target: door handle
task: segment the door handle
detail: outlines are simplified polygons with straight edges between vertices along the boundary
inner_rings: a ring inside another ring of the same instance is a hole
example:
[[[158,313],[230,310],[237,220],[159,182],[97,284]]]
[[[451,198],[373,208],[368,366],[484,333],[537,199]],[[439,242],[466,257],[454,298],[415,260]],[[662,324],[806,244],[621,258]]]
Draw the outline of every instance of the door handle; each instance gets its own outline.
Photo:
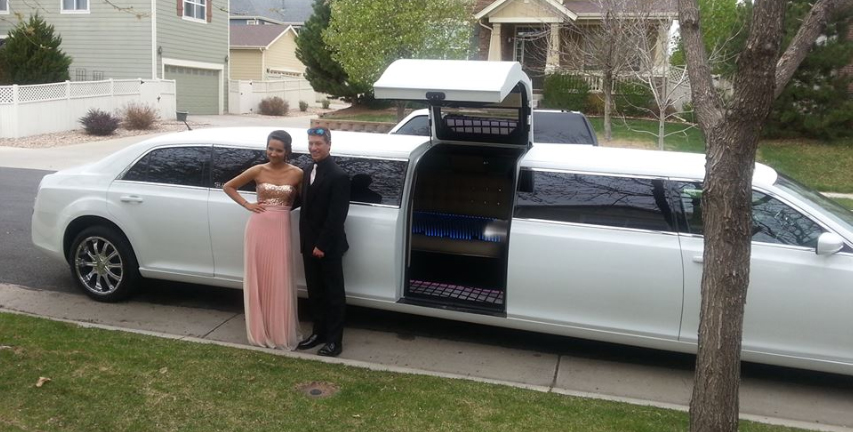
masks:
[[[141,203],[143,202],[143,198],[135,195],[123,195],[119,198],[121,202],[132,203]]]
[[[703,256],[699,255],[697,255],[692,257],[692,261],[696,263],[702,264],[704,261],[704,260]]]

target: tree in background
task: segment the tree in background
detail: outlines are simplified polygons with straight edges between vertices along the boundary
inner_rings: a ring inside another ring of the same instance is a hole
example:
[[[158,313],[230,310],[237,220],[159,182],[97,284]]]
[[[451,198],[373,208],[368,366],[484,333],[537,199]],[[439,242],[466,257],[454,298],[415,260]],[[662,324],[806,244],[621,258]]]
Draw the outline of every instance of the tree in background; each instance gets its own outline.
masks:
[[[313,13],[299,32],[297,40],[296,56],[306,67],[305,77],[311,84],[315,91],[328,94],[333,97],[342,98],[355,101],[358,96],[369,91],[370,86],[351,82],[347,74],[339,63],[333,59],[333,50],[324,42],[322,34],[328,28],[331,15],[331,8],[329,0],[314,0]]]
[[[733,75],[736,69],[736,62],[738,53],[742,52],[746,41],[747,31],[752,10],[752,0],[741,1],[737,0],[699,0],[699,10],[702,16],[703,28],[703,39],[713,73],[729,77]],[[676,47],[671,57],[671,64],[678,66],[686,65],[683,40],[677,36]]]
[[[602,74],[601,95],[603,99],[604,140],[608,142],[612,140],[612,116],[615,106],[614,96],[617,78],[636,64],[637,56],[635,50],[639,44],[634,38],[647,36],[644,32],[651,9],[651,2],[626,2],[622,0],[593,0],[593,4],[597,6],[601,14],[601,19],[597,26],[579,26],[573,22],[564,22],[560,31],[569,34],[574,34],[579,43],[567,46],[565,52],[560,52],[560,57],[567,56],[574,59],[574,63]]]
[[[848,88],[852,77],[840,71],[853,60],[853,42],[847,38],[850,18],[853,18],[851,11],[839,11],[828,18],[827,26],[774,104],[769,119],[765,135],[773,137],[803,137],[823,139],[831,139],[853,135],[853,101],[849,96]],[[806,15],[811,5],[811,1],[803,0],[791,0],[786,14],[785,45],[789,44],[796,32],[799,24]]]
[[[69,79],[69,67],[72,61],[71,57],[62,52],[60,46],[62,41],[61,36],[55,34],[53,26],[46,23],[39,15],[35,14],[26,21],[22,21],[14,28],[10,32],[0,52],[0,68],[3,72],[3,80],[0,84],[37,84],[61,82]]]
[[[395,60],[407,58],[434,59],[466,59],[470,48],[471,22],[471,0],[415,0],[399,1],[377,0],[335,0],[331,5],[331,18],[329,26],[323,34],[323,39],[332,50],[332,58],[340,63],[353,84],[361,87],[371,87],[385,69]],[[404,105],[398,104],[398,118],[402,119]]]
[[[638,84],[650,93],[651,104],[645,98],[632,102],[641,114],[658,120],[658,128],[657,133],[634,129],[625,121],[626,127],[639,133],[650,133],[657,138],[659,150],[664,150],[665,138],[673,134],[685,134],[689,128],[680,128],[675,132],[666,132],[666,122],[686,112],[681,108],[689,99],[689,78],[685,68],[672,66],[666,57],[666,50],[672,42],[670,31],[675,17],[652,19],[643,18],[641,25],[631,28],[635,35],[626,39],[630,44],[629,49],[634,55],[635,67],[628,70]]]

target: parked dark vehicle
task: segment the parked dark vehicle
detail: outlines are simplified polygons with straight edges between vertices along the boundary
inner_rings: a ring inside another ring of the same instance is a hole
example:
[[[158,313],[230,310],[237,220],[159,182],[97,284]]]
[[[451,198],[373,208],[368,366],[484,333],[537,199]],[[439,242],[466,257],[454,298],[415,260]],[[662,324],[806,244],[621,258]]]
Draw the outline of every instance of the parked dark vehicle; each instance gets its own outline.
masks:
[[[546,110],[533,110],[534,143],[565,144],[580,144],[598,146],[597,138],[593,128],[587,117],[582,113],[574,111]],[[395,126],[389,133],[396,134],[430,136],[428,109],[415,110]]]

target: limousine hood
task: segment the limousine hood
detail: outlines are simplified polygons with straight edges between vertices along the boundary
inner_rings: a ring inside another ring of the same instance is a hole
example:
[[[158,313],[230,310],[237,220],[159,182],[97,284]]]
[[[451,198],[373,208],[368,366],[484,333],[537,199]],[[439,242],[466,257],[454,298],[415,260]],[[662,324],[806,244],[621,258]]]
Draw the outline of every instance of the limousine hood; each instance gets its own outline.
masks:
[[[374,95],[378,99],[412,100],[434,102],[468,102],[497,104],[503,102],[506,98],[520,82],[524,85],[528,100],[532,99],[532,82],[522,70],[518,62],[445,60],[420,60],[404,59],[396,61],[389,66],[374,85]]]

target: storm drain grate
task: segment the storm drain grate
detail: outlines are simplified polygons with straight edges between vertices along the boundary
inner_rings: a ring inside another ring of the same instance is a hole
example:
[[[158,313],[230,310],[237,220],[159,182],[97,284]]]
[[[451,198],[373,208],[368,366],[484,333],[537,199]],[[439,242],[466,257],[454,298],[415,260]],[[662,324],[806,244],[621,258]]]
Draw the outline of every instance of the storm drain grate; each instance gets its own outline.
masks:
[[[324,398],[331,397],[339,391],[339,387],[331,383],[323,382],[309,382],[305,383],[302,383],[296,386],[296,389],[310,398]]]
[[[430,298],[437,299],[457,300],[463,302],[468,302],[480,304],[497,305],[503,305],[504,301],[504,295],[503,291],[478,288],[459,285],[435,282],[416,280],[410,280],[409,294],[413,294]]]

